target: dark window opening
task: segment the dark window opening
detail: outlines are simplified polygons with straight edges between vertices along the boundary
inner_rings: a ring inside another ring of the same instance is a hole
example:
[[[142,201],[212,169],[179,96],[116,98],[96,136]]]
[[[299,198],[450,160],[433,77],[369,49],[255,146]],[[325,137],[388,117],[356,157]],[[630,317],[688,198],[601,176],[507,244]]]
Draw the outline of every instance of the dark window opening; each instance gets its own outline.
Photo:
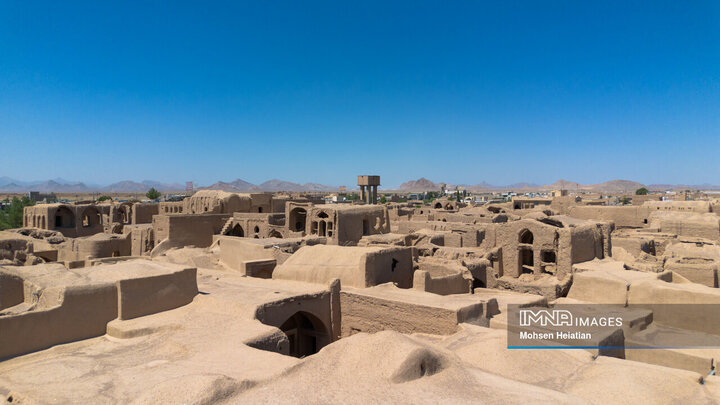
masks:
[[[556,255],[554,251],[543,251],[542,254],[542,261],[546,263],[556,263]]]
[[[368,235],[370,234],[370,230],[369,221],[368,219],[363,219],[362,225],[363,229],[363,235]]]
[[[532,232],[526,229],[520,233],[519,240],[519,242],[523,244],[532,244],[534,239],[533,236]]]
[[[394,272],[399,262],[394,258],[392,258],[391,269],[392,272]]]

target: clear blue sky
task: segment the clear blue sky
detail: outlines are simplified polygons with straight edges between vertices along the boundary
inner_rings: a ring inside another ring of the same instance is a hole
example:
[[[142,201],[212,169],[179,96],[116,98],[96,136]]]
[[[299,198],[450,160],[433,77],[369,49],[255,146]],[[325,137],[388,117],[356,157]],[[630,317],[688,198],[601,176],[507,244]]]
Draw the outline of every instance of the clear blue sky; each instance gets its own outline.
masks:
[[[427,2],[423,1],[157,2],[43,2],[0,1],[0,174],[26,181],[59,177],[95,183],[108,183],[121,180],[195,181],[201,185],[238,178],[257,183],[271,178],[351,186],[357,174],[380,174],[386,187],[423,176],[438,182],[507,184],[522,181],[544,184],[563,178],[588,184],[619,178],[649,183],[720,183],[720,1],[526,1]]]

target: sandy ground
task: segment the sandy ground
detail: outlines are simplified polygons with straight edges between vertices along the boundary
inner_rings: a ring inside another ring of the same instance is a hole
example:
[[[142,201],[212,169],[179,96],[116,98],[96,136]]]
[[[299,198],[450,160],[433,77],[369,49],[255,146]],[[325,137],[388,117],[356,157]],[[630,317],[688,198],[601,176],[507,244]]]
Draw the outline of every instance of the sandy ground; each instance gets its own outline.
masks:
[[[360,333],[331,344],[315,355],[300,359],[249,347],[242,342],[254,336],[273,333],[277,330],[252,319],[257,304],[302,291],[313,293],[319,286],[298,283],[286,291],[270,280],[250,279],[222,271],[201,269],[199,275],[200,293],[191,304],[177,309],[112,325],[128,332],[141,331],[140,336],[122,339],[107,335],[55,347],[0,363],[0,398],[12,399],[12,403],[313,403],[566,403],[629,404],[652,403],[716,403],[720,397],[720,384],[715,377],[703,377],[696,373],[612,358],[597,357],[583,350],[507,350],[505,331],[468,325],[452,336],[408,335],[388,331],[372,334]]]

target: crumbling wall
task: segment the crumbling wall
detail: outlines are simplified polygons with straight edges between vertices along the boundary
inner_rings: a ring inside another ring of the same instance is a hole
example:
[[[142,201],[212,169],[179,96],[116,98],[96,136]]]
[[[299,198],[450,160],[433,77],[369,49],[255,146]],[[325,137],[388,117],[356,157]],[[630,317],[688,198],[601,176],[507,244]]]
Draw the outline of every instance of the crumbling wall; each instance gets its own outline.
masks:
[[[567,209],[568,216],[580,219],[604,221],[609,221],[614,222],[617,227],[628,227],[639,228],[647,226],[650,211],[648,207],[644,206],[572,206]]]

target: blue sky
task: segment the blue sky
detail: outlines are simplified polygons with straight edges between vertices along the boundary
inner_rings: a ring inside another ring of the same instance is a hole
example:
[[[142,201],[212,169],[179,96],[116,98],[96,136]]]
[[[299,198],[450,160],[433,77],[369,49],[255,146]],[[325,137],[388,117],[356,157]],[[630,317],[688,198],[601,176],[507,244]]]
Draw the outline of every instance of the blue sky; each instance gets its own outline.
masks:
[[[563,178],[588,184],[619,178],[649,183],[720,183],[720,2],[609,1],[335,2],[214,2],[50,2],[4,1],[0,3],[0,174],[24,180],[60,177],[100,184],[123,180],[195,181],[202,185],[239,178],[257,183],[271,178],[351,186],[357,174],[380,174],[385,187],[423,176],[438,182],[506,184],[523,181],[544,184]]]

